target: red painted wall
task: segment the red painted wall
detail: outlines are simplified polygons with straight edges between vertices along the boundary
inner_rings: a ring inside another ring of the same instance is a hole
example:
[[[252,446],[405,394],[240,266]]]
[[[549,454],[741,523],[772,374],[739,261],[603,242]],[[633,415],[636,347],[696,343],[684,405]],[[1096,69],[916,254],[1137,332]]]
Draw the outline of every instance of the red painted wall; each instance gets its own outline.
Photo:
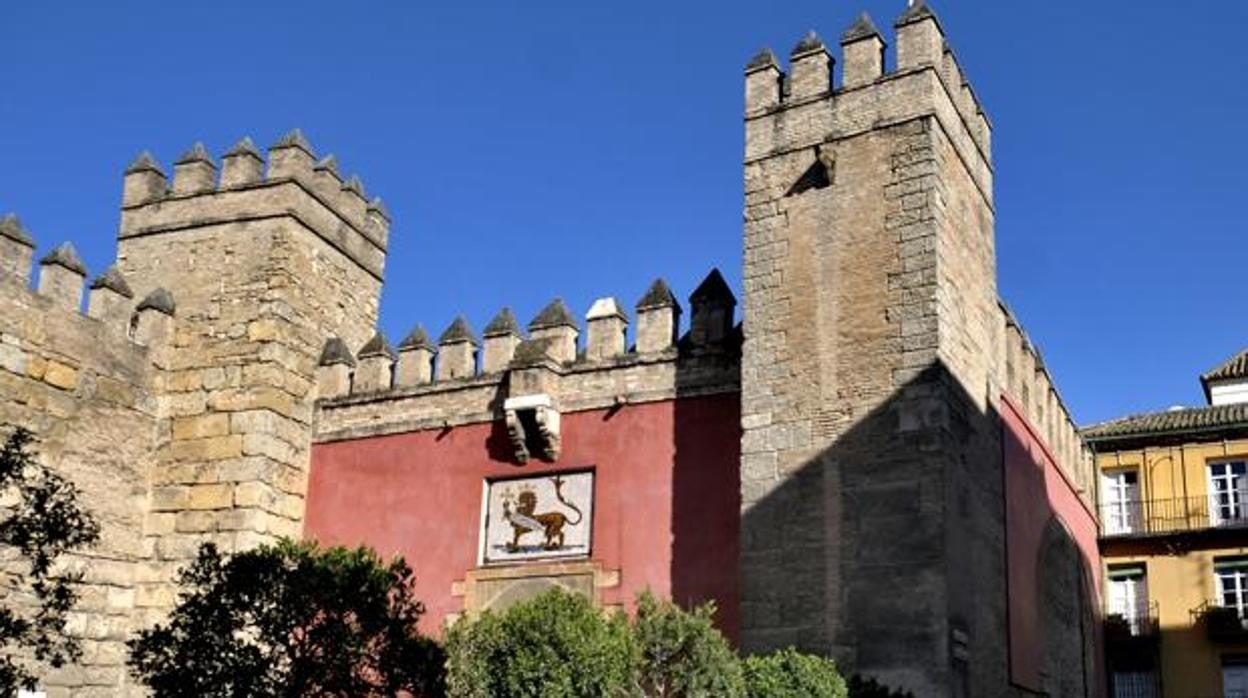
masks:
[[[735,639],[738,627],[739,451],[739,395],[731,394],[642,404],[562,415],[561,454],[556,464],[534,461],[522,467],[509,461],[510,443],[502,421],[316,445],[312,452],[304,536],[326,544],[369,545],[385,556],[402,554],[416,572],[416,594],[430,610],[422,622],[424,632],[439,633],[446,614],[462,611],[461,599],[451,597],[451,585],[477,564],[483,485],[486,478],[538,474],[591,467],[596,471],[591,559],[620,572],[620,587],[602,590],[604,603],[631,603],[638,593],[648,588],[683,603],[717,602],[721,629]]]
[[[1062,528],[1081,553],[1093,605],[1100,600],[1100,558],[1097,543],[1098,530],[1095,514],[1077,494],[1077,489],[1057,465],[1054,456],[1017,406],[1007,396],[1002,396],[1003,451],[1005,476],[1008,570],[1010,665],[1011,678],[1014,683],[1035,690],[1041,689],[1044,643],[1040,603],[1044,573],[1040,566],[1040,557],[1046,531],[1054,522]],[[1099,619],[1099,606],[1093,611]]]

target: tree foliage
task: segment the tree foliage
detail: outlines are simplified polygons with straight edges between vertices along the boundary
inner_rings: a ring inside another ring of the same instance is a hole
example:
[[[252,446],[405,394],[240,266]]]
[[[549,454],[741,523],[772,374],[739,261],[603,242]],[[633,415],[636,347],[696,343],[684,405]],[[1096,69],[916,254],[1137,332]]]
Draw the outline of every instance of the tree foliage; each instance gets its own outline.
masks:
[[[30,448],[34,438],[30,432],[18,427],[5,441],[0,450],[0,495],[4,503],[0,529],[0,544],[17,552],[27,569],[14,571],[13,582],[17,589],[29,592],[34,602],[29,608],[0,607],[0,640],[4,653],[0,663],[0,695],[15,695],[19,688],[33,689],[35,682],[32,663],[58,667],[81,657],[79,642],[65,633],[66,616],[79,598],[74,586],[81,578],[81,574],[59,569],[58,564],[66,553],[92,545],[99,537],[98,523],[78,504],[79,492],[73,484],[38,463]]]
[[[854,674],[849,681],[849,698],[914,698],[914,694],[907,691],[895,690],[879,683],[874,679]]]
[[[167,623],[143,631],[129,643],[131,671],[159,697],[304,696],[389,697],[403,690],[419,695],[439,695],[442,690],[443,655],[436,643],[419,635],[416,627],[425,607],[411,595],[412,571],[400,557],[384,564],[370,549],[318,548],[314,544],[284,541],[224,558],[212,544],[202,546],[195,562],[180,573],[181,597]]]
[[[688,612],[670,602],[660,601],[647,591],[638,599],[636,619],[633,626],[634,640],[638,650],[636,670],[639,692],[648,698],[693,698],[697,697],[736,698],[746,696],[740,662],[724,637],[713,624],[715,608],[712,602]]]
[[[768,654],[747,657],[743,663],[748,693],[751,698],[845,698],[848,694],[847,686],[832,660],[804,653],[789,648]]]
[[[621,614],[607,618],[583,596],[554,590],[512,607],[500,614],[485,612],[475,620],[458,622],[447,634],[447,694],[459,698],[578,698],[584,696],[624,696],[630,694],[635,652],[627,621]]]

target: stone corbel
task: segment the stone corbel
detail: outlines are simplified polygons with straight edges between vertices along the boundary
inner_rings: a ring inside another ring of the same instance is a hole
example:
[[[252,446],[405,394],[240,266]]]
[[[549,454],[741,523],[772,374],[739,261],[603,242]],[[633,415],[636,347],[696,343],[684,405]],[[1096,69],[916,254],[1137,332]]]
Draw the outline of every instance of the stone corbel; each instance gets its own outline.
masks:
[[[505,399],[504,403],[505,421],[518,463],[527,463],[533,454],[546,461],[553,461],[557,459],[560,447],[560,415],[549,395],[543,394],[533,394]]]

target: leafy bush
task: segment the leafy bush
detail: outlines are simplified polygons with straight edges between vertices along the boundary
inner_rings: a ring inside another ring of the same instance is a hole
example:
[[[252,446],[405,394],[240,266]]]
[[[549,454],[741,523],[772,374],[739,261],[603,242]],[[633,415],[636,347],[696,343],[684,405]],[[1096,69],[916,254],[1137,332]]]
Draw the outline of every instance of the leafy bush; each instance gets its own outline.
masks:
[[[17,552],[29,572],[18,580],[18,590],[29,592],[35,603],[33,608],[0,607],[0,695],[16,695],[19,688],[35,689],[35,667],[40,664],[57,667],[80,658],[81,651],[78,641],[65,633],[66,615],[77,602],[78,594],[73,585],[81,579],[81,574],[58,570],[57,564],[66,553],[91,545],[98,539],[99,529],[93,518],[77,504],[79,493],[74,485],[38,463],[29,447],[33,440],[31,432],[18,428],[12,432],[0,449],[0,495],[6,502],[0,522],[0,544]],[[21,660],[19,656],[34,659],[33,663]]]
[[[849,681],[849,698],[914,698],[913,693],[896,690],[887,687],[870,678],[865,678],[859,675],[854,675]]]
[[[749,656],[743,661],[746,686],[750,698],[845,698],[849,695],[846,683],[832,660],[804,653],[789,648],[764,655]]]
[[[185,696],[393,696],[401,690],[424,695],[441,693],[443,656],[437,645],[417,633],[417,623],[425,607],[411,595],[412,571],[400,557],[385,565],[370,549],[318,548],[312,543],[283,542],[223,558],[212,544],[202,546],[195,562],[180,573],[182,596],[167,623],[144,631],[129,643],[131,671],[159,698]]]
[[[746,694],[739,660],[723,636],[713,625],[714,605],[710,602],[688,613],[671,602],[660,602],[647,591],[639,597],[636,618],[633,628],[634,640],[638,650],[637,680],[641,694],[648,697],[677,697],[714,696],[718,698],[738,698]]]
[[[473,621],[460,621],[447,634],[447,687],[449,695],[458,698],[578,698],[584,696],[623,696],[629,694],[635,663],[635,649],[627,621],[621,614],[606,618],[584,596],[553,590],[531,600],[518,604],[500,614],[486,612]]]

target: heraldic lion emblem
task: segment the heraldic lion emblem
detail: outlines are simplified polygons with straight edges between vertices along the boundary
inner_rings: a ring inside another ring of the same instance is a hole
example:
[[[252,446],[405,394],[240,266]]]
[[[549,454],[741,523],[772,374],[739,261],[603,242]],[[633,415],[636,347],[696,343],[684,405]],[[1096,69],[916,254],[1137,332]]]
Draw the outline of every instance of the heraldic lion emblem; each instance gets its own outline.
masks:
[[[559,511],[536,512],[539,503],[536,492],[531,488],[523,486],[517,494],[505,493],[502,500],[503,509],[502,518],[512,527],[513,533],[511,541],[507,545],[508,552],[520,552],[522,538],[532,533],[541,534],[544,538],[540,546],[546,550],[558,550],[564,546],[564,526],[576,526],[580,524],[583,517],[581,509],[571,502],[565,499],[562,493],[563,480],[559,475],[550,478],[554,488],[555,497],[558,503],[571,510],[576,516],[575,521]]]

